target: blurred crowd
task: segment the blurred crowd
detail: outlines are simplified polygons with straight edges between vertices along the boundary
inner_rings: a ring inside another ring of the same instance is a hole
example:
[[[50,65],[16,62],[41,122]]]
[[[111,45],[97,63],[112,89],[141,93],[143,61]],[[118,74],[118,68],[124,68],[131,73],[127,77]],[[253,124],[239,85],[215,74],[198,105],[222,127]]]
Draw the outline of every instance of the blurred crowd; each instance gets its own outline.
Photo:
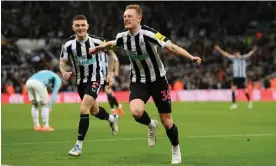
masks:
[[[173,42],[184,48],[192,54],[202,58],[203,63],[200,67],[179,56],[175,56],[165,50],[160,50],[162,59],[167,71],[167,77],[172,88],[179,89],[218,89],[230,87],[232,76],[232,63],[214,50],[214,45],[218,44],[224,49],[231,53],[233,49],[239,49],[243,55],[248,52],[254,45],[258,45],[259,49],[248,61],[248,77],[250,82],[257,82],[263,87],[269,87],[271,78],[275,77],[276,67],[276,25],[275,21],[276,15],[276,2],[160,2],[139,2],[144,10],[144,15],[142,23],[156,29],[169,38]],[[1,82],[2,92],[8,92],[21,93],[24,89],[25,80],[38,70],[49,69],[59,73],[58,67],[61,45],[67,38],[73,34],[71,27],[73,17],[77,14],[82,14],[86,16],[90,25],[89,33],[104,37],[109,40],[114,39],[117,33],[123,31],[123,14],[125,7],[130,2],[81,2],[77,1],[63,2],[30,2],[2,2],[1,12],[2,16],[1,37]],[[129,62],[122,50],[118,50],[117,54],[121,64],[120,75],[116,80],[114,90],[127,90],[129,86]],[[62,91],[75,91],[74,78],[63,84]]]

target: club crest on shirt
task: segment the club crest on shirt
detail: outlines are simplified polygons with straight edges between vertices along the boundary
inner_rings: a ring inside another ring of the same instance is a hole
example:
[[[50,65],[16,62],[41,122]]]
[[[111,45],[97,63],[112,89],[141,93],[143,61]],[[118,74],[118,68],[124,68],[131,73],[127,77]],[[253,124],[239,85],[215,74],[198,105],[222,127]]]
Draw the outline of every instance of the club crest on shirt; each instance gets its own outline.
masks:
[[[76,49],[72,49],[72,52],[73,56],[77,56],[77,52]]]

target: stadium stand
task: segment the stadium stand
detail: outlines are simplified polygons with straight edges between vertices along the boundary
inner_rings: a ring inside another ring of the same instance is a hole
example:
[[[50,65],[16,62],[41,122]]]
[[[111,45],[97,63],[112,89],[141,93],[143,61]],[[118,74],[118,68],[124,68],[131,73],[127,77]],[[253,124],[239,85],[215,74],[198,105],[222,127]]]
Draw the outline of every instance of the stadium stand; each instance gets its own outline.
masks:
[[[249,60],[248,72],[249,84],[255,87],[262,88],[275,87],[276,67],[276,19],[276,6],[274,2],[215,2],[181,2],[181,6],[176,2],[157,3],[153,2],[140,2],[146,16],[142,23],[157,29],[167,37],[193,54],[202,57],[203,63],[200,68],[186,60],[171,54],[164,50],[162,52],[162,59],[166,67],[169,83],[174,87],[188,89],[226,89],[230,88],[232,73],[231,62],[214,51],[214,45],[218,44],[228,51],[238,47],[243,54],[247,52],[256,44],[260,49]],[[39,70],[46,69],[58,72],[58,66],[61,43],[67,38],[72,35],[71,24],[73,16],[77,14],[85,14],[90,22],[90,34],[98,34],[110,40],[115,38],[116,33],[123,30],[123,21],[122,17],[124,8],[128,2],[80,2],[76,1],[64,2],[11,2],[2,2],[1,53],[1,93],[25,93],[24,83],[29,76]],[[121,64],[121,75],[116,79],[115,90],[128,90],[128,59],[120,49],[117,53]],[[73,78],[64,84],[61,91],[76,91]]]

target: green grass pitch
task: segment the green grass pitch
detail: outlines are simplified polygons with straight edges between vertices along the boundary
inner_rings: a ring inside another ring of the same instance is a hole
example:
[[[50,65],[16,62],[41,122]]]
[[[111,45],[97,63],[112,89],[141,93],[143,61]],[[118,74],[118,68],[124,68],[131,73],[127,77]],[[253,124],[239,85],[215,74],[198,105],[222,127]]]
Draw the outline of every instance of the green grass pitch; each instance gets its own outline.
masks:
[[[2,105],[1,109],[2,121],[2,131],[1,135],[2,149],[2,164],[17,166],[116,166],[147,166],[170,165],[171,155],[171,147],[164,130],[161,125],[158,129],[158,135],[156,147],[151,148],[147,146],[147,128],[135,122],[129,112],[129,104],[124,104],[125,112],[125,116],[120,119],[119,127],[119,132],[117,136],[112,136],[108,123],[91,117],[89,130],[86,136],[86,140],[83,145],[83,154],[79,157],[72,157],[67,154],[75,143],[77,135],[77,129],[79,118],[79,104],[55,104],[50,116],[50,123],[56,130],[53,132],[34,132],[30,109],[31,105],[11,105]],[[189,166],[276,166],[276,102],[256,102],[252,110],[247,110],[247,103],[243,102],[239,103],[239,109],[231,111],[228,109],[231,103],[217,102],[187,102],[181,103],[173,103],[173,112],[174,120],[178,127],[183,161],[182,165]],[[155,107],[153,103],[148,103],[146,109],[152,118],[156,118],[160,121]],[[109,109],[109,104],[100,104],[106,108]]]

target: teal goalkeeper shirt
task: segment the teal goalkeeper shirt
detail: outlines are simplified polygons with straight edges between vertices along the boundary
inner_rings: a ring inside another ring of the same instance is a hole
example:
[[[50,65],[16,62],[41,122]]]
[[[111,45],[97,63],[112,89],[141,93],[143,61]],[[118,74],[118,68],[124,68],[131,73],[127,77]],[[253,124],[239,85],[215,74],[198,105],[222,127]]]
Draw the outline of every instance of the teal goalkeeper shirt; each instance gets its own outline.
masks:
[[[40,71],[31,76],[30,79],[34,79],[39,81],[46,87],[48,83],[53,83],[53,89],[51,98],[49,104],[49,108],[51,108],[53,104],[59,90],[61,86],[62,82],[59,76],[55,73],[51,71],[47,70],[44,70]]]

